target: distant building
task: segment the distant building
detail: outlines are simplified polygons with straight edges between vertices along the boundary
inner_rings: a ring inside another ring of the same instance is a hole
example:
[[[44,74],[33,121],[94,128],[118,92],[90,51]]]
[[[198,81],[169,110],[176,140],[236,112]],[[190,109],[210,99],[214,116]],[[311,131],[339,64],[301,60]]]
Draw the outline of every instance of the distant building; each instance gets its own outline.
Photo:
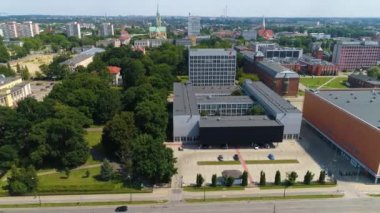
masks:
[[[331,39],[331,35],[330,34],[320,33],[310,33],[309,35],[314,38],[318,40],[327,39]]]
[[[63,65],[68,65],[71,71],[75,71],[75,67],[76,68],[79,66],[87,67],[93,60],[94,56],[98,53],[104,52],[106,50],[99,48],[92,48],[77,55],[72,58],[65,61],[60,64]]]
[[[111,75],[112,79],[112,85],[117,86],[121,86],[123,83],[121,73],[121,68],[116,66],[108,66],[107,68],[110,75]]]
[[[0,28],[2,29],[4,36],[5,39],[9,39],[18,38],[19,36],[18,34],[17,23],[14,21],[10,22],[0,24]]]
[[[341,70],[352,70],[371,67],[380,63],[380,47],[379,42],[369,41],[360,42],[362,41],[349,42],[340,41],[334,46],[333,57],[332,62],[340,67]]]
[[[339,70],[340,70],[338,66],[332,63],[319,59],[304,55],[303,57],[299,59],[300,65],[301,63],[302,71],[303,71],[311,75],[320,76],[335,76],[339,74]]]
[[[66,35],[69,37],[76,37],[80,39],[82,37],[81,32],[81,25],[77,22],[73,22],[71,23],[67,23],[66,26]]]
[[[257,31],[252,29],[250,30],[246,30],[242,31],[242,35],[244,39],[249,41],[252,40],[256,40],[257,38]]]
[[[114,36],[114,25],[110,23],[102,23],[100,26],[99,31],[99,35],[102,37],[109,37]]]
[[[159,39],[143,39],[141,40],[135,40],[134,42],[134,46],[138,46],[146,48],[153,48],[160,47],[164,42],[163,40]]]
[[[156,26],[154,27],[150,27],[149,30],[149,34],[150,38],[155,39],[167,39],[167,34],[166,27],[162,26],[162,22],[158,7],[157,6],[156,21]]]
[[[128,31],[125,30],[123,26],[122,26],[120,35],[119,39],[121,43],[121,45],[128,45],[130,43],[131,39],[132,38],[128,32]]]
[[[302,57],[303,53],[303,49],[299,48],[282,47],[277,44],[273,43],[264,43],[256,42],[252,43],[253,52],[257,52],[259,51],[263,53],[265,58],[271,59],[274,58],[293,58],[297,59]]]
[[[258,35],[265,39],[265,40],[269,40],[273,39],[274,35],[273,31],[269,29],[266,29],[266,25],[265,18],[263,18],[263,21],[262,28],[258,30]]]
[[[328,142],[335,146],[339,151],[338,153],[354,167],[350,170],[372,177],[376,184],[380,175],[380,124],[379,120],[380,116],[380,89],[370,89],[325,90],[313,91],[306,91],[303,108],[303,113],[304,121],[312,127],[324,141]],[[318,144],[317,146],[312,148],[318,148]]]
[[[200,34],[201,26],[200,21],[202,19],[198,16],[189,16],[188,19],[188,36],[199,36]]]
[[[234,85],[236,73],[236,51],[231,49],[189,49],[189,81],[195,86],[221,86]]]
[[[193,44],[193,43],[191,39],[176,39],[175,42],[176,45],[179,46],[184,46],[188,48],[194,45]]]
[[[109,46],[114,47],[120,47],[121,45],[121,41],[119,39],[111,38],[107,38],[109,39],[101,40],[100,40],[96,42],[96,46],[99,47],[105,48]]]
[[[30,21],[26,21],[28,22],[23,22],[23,23],[18,25],[18,37],[34,37],[34,27],[32,22]]]
[[[30,84],[29,82],[25,82],[19,77],[5,77],[4,75],[0,75],[0,106],[10,107],[14,107],[17,106],[17,102],[18,102],[31,95],[32,94]]]
[[[16,41],[10,40],[6,40],[2,42],[4,43],[4,45],[8,47],[9,46],[16,46],[23,47],[24,43],[23,41]]]
[[[361,72],[359,73],[354,73],[348,76],[348,82],[351,88],[380,88],[380,79],[372,77],[369,76]]]

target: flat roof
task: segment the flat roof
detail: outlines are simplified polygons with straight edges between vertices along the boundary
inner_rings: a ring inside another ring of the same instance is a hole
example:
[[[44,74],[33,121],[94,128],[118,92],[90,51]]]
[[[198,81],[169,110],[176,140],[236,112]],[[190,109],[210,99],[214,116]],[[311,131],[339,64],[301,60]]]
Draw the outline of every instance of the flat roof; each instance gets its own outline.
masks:
[[[174,93],[173,114],[176,115],[199,115],[199,114],[196,101],[194,92],[192,87],[191,84],[174,83]]]
[[[257,97],[266,103],[261,104],[263,105],[264,104],[271,108],[274,111],[278,113],[301,113],[296,107],[292,105],[287,101],[261,82],[253,82],[250,80],[245,80],[244,84],[244,88],[247,94],[254,96],[259,96]],[[250,93],[254,93],[255,94],[250,94]]]
[[[267,116],[214,116],[203,116],[205,117],[201,117],[199,124],[200,128],[221,127],[257,127],[261,126],[265,127],[274,126],[284,126],[278,121],[269,119]]]
[[[347,90],[321,90],[314,94],[320,97],[334,105],[338,107],[343,109],[354,116],[368,123],[376,128],[380,128],[380,89],[351,89]]]
[[[197,95],[196,100],[198,104],[215,103],[230,103],[247,104],[252,104],[254,103],[252,99],[248,96],[198,96]]]
[[[278,78],[288,77],[291,78],[299,78],[299,75],[295,72],[281,65],[280,63],[268,60],[264,60],[257,63],[257,66],[262,69],[266,72],[273,77]]]
[[[205,49],[195,48],[191,48],[189,51],[189,56],[217,56],[221,55],[222,56],[234,56],[236,55],[236,51],[233,49]]]
[[[234,85],[230,85],[232,86],[193,86],[193,90],[196,96],[206,95],[211,94],[222,94],[229,95],[234,91],[238,89],[238,87]]]
[[[4,79],[2,75],[0,75],[0,86],[2,86],[8,84],[21,78],[22,77],[4,77]]]
[[[368,75],[360,74],[352,74],[348,77],[350,77],[363,81],[370,83],[374,85],[380,85],[380,80],[377,79],[369,76]]]

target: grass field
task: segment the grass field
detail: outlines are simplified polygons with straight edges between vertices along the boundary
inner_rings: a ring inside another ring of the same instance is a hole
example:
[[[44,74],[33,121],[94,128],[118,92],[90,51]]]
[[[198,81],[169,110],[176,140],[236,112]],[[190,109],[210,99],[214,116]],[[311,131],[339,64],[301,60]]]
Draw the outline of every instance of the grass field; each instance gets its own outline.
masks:
[[[66,178],[66,175],[62,173],[57,173],[39,176],[38,194],[74,194],[78,193],[82,194],[91,193],[131,193],[151,192],[151,190],[142,191],[137,189],[125,188],[122,182],[116,181],[115,182],[109,181],[106,182],[98,180],[97,177],[100,172],[100,167],[91,168],[78,170],[72,170],[68,178]],[[87,169],[90,173],[90,177],[86,177],[86,173]]]
[[[293,164],[298,163],[300,162],[296,159],[283,159],[281,160],[245,160],[246,164]],[[198,161],[197,164],[200,165],[240,165],[240,161]]]
[[[328,89],[342,89],[349,88],[344,84],[347,82],[348,78],[346,77],[338,77],[323,87],[325,90],[325,88]]]
[[[189,76],[177,76],[177,78],[181,83],[185,83],[189,80]]]
[[[277,196],[257,197],[245,197],[217,198],[212,198],[206,199],[204,202],[204,199],[185,199],[185,201],[189,203],[208,202],[221,202],[230,201],[228,202],[235,201],[247,201],[276,200],[280,200],[299,199],[317,199],[336,198],[340,198],[344,196],[342,195],[328,194],[325,194],[321,195],[292,195],[284,197],[282,196]]]
[[[89,165],[101,163],[104,157],[104,153],[103,148],[101,142],[102,131],[88,131],[85,135],[85,139],[89,145],[89,146],[91,150],[91,154],[89,158],[86,163],[86,165]]]
[[[132,201],[134,202],[124,201],[104,202],[94,202],[66,203],[42,203],[41,205],[37,204],[2,204],[1,203],[0,208],[30,208],[37,207],[35,208],[44,207],[59,207],[88,206],[95,206],[122,205],[134,205],[155,204],[163,204],[167,202],[166,200],[160,201],[153,201],[147,200],[145,201]]]
[[[334,183],[329,183],[321,184],[316,182],[312,183],[309,185],[304,184],[300,182],[293,185],[294,186],[287,187],[288,189],[297,188],[321,188],[336,187],[336,184]],[[282,185],[284,184],[280,185],[268,184],[264,186],[259,186],[261,190],[282,189],[286,186]]]
[[[334,77],[313,77],[315,78],[307,77],[304,77],[300,78],[300,83],[304,85],[306,87],[310,88],[315,89],[327,82],[329,80],[333,78]]]
[[[196,192],[213,191],[229,191],[244,190],[245,188],[246,187],[240,186],[230,186],[232,187],[218,186],[214,187],[210,186],[202,187],[186,186],[185,188],[184,186],[184,191],[191,192]]]

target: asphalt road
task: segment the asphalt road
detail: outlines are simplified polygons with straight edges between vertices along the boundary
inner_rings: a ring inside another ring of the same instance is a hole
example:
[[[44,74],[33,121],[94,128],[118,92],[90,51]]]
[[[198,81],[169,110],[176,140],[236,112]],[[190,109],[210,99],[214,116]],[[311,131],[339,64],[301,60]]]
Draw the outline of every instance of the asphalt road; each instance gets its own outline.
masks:
[[[234,212],[239,213],[266,212],[270,213],[274,212],[281,213],[302,213],[306,212],[315,213],[326,213],[330,212],[337,213],[351,213],[355,212],[380,213],[380,203],[378,198],[365,198],[363,199],[334,199],[312,200],[290,200],[284,201],[246,202],[224,203],[189,204],[143,206],[130,206],[128,212],[139,213],[176,213],[180,212],[189,213],[229,213]],[[79,208],[44,208],[40,209],[36,208],[26,209],[14,209],[0,210],[0,213],[23,213],[27,212],[34,213],[96,213],[101,213],[114,212],[115,207],[81,207]]]

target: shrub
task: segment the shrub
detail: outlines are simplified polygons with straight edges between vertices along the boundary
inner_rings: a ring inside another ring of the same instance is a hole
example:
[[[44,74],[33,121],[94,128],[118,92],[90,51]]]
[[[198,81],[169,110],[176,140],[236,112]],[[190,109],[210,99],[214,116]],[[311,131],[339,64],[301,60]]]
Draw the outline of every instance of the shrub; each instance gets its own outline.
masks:
[[[294,185],[294,182],[295,184],[297,177],[298,179],[298,174],[294,171],[292,171],[289,175],[288,173],[287,181],[288,185]]]
[[[275,180],[274,184],[276,185],[280,185],[281,183],[281,174],[279,170],[277,170],[275,176]]]
[[[322,184],[326,183],[325,182],[326,175],[326,171],[325,170],[321,170],[318,182]]]
[[[242,175],[242,184],[240,185],[244,186],[247,186],[248,184],[248,175],[247,171],[244,171]]]
[[[108,181],[112,178],[113,172],[112,166],[111,166],[110,162],[106,159],[105,158],[101,166],[100,177],[100,179],[104,181]]]
[[[225,185],[228,187],[231,187],[233,185],[234,179],[234,178],[230,176],[228,177],[227,177],[225,181]]]
[[[304,177],[304,184],[310,185],[309,184],[311,183],[314,176],[314,174],[312,172],[308,171],[307,171]]]
[[[212,187],[216,187],[217,183],[217,175],[215,174],[213,175],[212,176],[211,185]]]
[[[197,174],[196,179],[196,185],[197,187],[201,187],[204,182],[204,179],[201,174]]]
[[[266,185],[266,181],[265,172],[261,171],[260,174],[260,184],[261,186],[265,186]]]

